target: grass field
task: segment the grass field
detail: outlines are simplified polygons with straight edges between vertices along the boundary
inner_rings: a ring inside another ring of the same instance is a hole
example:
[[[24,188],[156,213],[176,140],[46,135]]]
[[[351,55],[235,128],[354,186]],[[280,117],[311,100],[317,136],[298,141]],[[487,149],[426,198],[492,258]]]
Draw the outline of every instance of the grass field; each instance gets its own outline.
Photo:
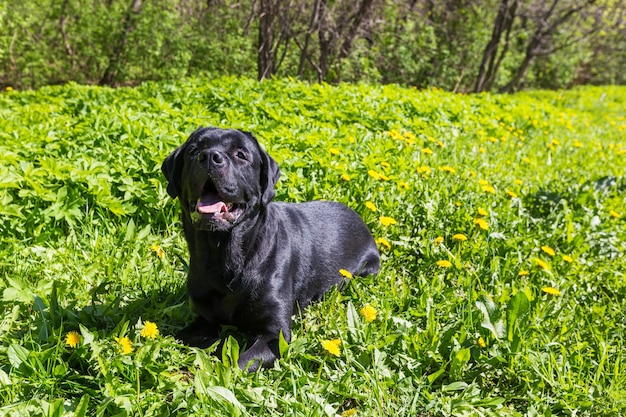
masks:
[[[422,91],[394,86],[311,85],[282,80],[266,82],[226,78],[153,84],[115,90],[74,85],[0,94],[0,416],[166,416],[170,415],[245,416],[535,416],[539,415],[614,416],[626,414],[626,87],[591,87],[562,92],[529,92],[512,95],[455,95],[434,89]],[[251,130],[281,165],[277,201],[338,200],[359,211],[376,238],[383,257],[378,277],[354,277],[343,292],[333,291],[295,320],[293,339],[274,368],[247,375],[234,366],[240,347],[231,337],[222,358],[180,345],[171,336],[193,318],[184,291],[187,254],[179,223],[178,202],[168,198],[159,164],[200,124]]]

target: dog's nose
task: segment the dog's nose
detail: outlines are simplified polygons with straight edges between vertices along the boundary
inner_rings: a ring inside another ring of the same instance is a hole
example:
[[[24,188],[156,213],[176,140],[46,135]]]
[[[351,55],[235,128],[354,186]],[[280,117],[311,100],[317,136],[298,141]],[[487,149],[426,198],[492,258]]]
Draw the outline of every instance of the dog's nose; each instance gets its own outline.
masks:
[[[224,163],[225,159],[221,152],[214,150],[206,150],[201,152],[198,156],[198,161],[202,163],[209,162],[209,164],[220,166]]]

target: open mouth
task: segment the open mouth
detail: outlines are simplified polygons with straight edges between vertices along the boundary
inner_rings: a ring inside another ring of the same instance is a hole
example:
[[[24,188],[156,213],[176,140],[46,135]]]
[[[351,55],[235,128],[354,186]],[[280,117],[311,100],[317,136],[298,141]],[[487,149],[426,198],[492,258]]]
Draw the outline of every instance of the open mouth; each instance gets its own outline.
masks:
[[[204,187],[201,195],[195,203],[195,210],[201,217],[219,221],[223,221],[232,223],[236,221],[239,216],[244,212],[245,204],[231,202],[221,196],[217,189],[211,180],[208,180]]]

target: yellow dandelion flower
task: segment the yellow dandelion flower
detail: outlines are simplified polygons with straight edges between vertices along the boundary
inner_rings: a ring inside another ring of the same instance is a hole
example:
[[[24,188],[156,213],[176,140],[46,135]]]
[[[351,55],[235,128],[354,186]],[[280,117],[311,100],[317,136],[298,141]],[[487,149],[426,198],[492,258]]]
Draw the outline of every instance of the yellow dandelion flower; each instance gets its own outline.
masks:
[[[452,266],[452,264],[450,261],[446,260],[440,260],[436,262],[437,265],[442,268],[448,268]]]
[[[486,344],[482,336],[480,336],[477,341],[477,343],[481,348],[485,348],[486,346]]]
[[[519,179],[516,179],[514,182],[515,184],[519,186],[523,185],[523,181]]]
[[[562,260],[566,262],[571,263],[573,262],[573,258],[571,256],[567,255],[562,255]]]
[[[351,178],[348,174],[344,172],[341,177],[344,181],[350,181],[351,179]]]
[[[548,264],[544,261],[538,258],[535,258],[534,260],[537,267],[544,270],[549,270],[549,268]]]
[[[352,279],[353,277],[352,273],[344,269],[340,269],[339,272],[342,276],[348,279]]]
[[[141,336],[152,340],[156,338],[159,334],[159,330],[156,324],[150,321],[144,321],[144,326],[140,333]]]
[[[455,206],[457,207],[461,207],[462,205],[462,203],[460,202],[455,202]]]
[[[409,189],[409,184],[407,182],[403,182],[403,181],[398,183],[398,187],[401,189]]]
[[[388,226],[393,225],[397,223],[395,219],[393,218],[384,216],[380,216],[379,219],[380,223],[385,226]]]
[[[452,240],[455,241],[460,242],[467,241],[467,236],[463,234],[456,234],[452,236]]]
[[[542,290],[544,292],[551,295],[561,295],[561,293],[557,288],[551,287],[543,287]]]
[[[431,168],[427,166],[421,166],[417,168],[417,172],[420,174],[430,174],[431,172]]]
[[[373,170],[368,170],[368,173],[373,179],[378,180],[380,179],[380,174]]]
[[[488,212],[484,209],[479,207],[477,211],[478,215],[483,216],[488,216]]]
[[[456,171],[453,167],[449,166],[443,166],[439,168],[441,169],[439,170],[446,172],[452,173],[456,173]]]
[[[71,331],[67,333],[65,340],[65,344],[70,347],[72,348],[76,348],[81,339],[81,337],[79,333],[75,331]]]
[[[439,236],[434,239],[434,244],[437,245],[443,243],[444,239],[443,237]]]
[[[331,340],[323,340],[322,339],[321,344],[324,349],[331,354],[336,356],[340,356],[341,352],[340,347],[341,343],[341,339],[333,339]]]
[[[340,151],[338,149],[330,147],[329,151],[332,155],[336,155],[335,156],[340,154]]]
[[[527,164],[530,164],[531,160],[529,158],[525,157],[524,157],[520,160],[523,162]]]
[[[433,151],[431,149],[427,148],[422,148],[421,151],[423,153],[429,155],[433,154]]]
[[[494,194],[496,193],[496,191],[494,187],[490,185],[485,185],[481,187],[483,192]]]
[[[365,205],[366,207],[373,212],[376,212],[377,210],[376,206],[371,202],[369,201],[365,203]]]
[[[544,246],[542,246],[541,249],[543,252],[551,256],[555,256],[555,252],[554,249],[546,245]]]
[[[390,250],[391,246],[391,245],[387,239],[383,238],[377,238],[375,242],[380,246],[383,246]]]
[[[355,139],[354,137],[349,137],[348,140],[351,144],[354,144],[356,140]]]
[[[127,337],[126,336],[121,338],[115,337],[116,342],[120,345],[120,350],[122,354],[129,354],[133,352],[133,346],[131,340]]]
[[[525,270],[521,270],[518,272],[518,276],[528,276],[530,275],[529,271]]]
[[[345,411],[340,415],[343,417],[351,417],[355,415],[356,415],[357,411],[355,408],[352,408]]]
[[[379,173],[379,178],[384,181],[388,181],[389,179],[389,177],[381,173]]]
[[[380,162],[380,165],[386,168],[389,168],[390,166],[390,165],[387,161],[384,161]]]
[[[513,199],[519,198],[518,197],[518,195],[512,191],[508,190],[505,191],[508,196]]]
[[[485,230],[489,230],[489,223],[484,219],[480,218],[476,218],[475,220],[474,218],[474,224],[478,226],[480,229]]]
[[[364,318],[366,322],[371,322],[375,320],[377,316],[377,311],[375,308],[368,304],[363,307],[360,311],[360,313]]]
[[[479,179],[481,180],[478,180],[479,185],[484,186],[488,186],[489,184],[489,182],[483,179]]]
[[[609,213],[610,216],[614,218],[616,218],[616,219],[621,217],[621,214],[613,210],[612,209]]]
[[[4,89],[7,91],[13,91],[13,88],[10,86],[8,86]]]
[[[153,250],[160,259],[164,259],[165,254],[164,253],[163,249],[158,245],[155,245],[157,244],[151,246],[152,252]]]

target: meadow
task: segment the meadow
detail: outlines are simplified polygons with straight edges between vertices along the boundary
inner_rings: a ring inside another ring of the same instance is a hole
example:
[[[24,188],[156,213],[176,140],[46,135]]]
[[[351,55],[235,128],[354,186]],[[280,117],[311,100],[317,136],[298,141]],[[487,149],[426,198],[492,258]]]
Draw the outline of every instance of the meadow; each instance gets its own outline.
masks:
[[[114,89],[69,84],[30,91],[0,92],[0,416],[166,416],[170,415],[289,416],[619,416],[626,412],[626,87],[588,87],[565,91],[535,91],[506,95],[456,95],[436,89],[420,90],[395,86],[305,84],[290,80],[256,81],[236,78],[190,79]],[[354,277],[342,292],[334,290],[295,320],[292,343],[281,345],[282,357],[273,368],[248,374],[235,367],[240,348],[236,335],[229,337],[221,357],[179,344],[172,336],[194,317],[184,293],[187,253],[180,226],[178,202],[168,197],[160,168],[163,159],[201,124],[252,131],[282,168],[276,200],[293,202],[317,199],[338,200],[355,209],[366,220],[382,253],[382,268],[377,277]]]

